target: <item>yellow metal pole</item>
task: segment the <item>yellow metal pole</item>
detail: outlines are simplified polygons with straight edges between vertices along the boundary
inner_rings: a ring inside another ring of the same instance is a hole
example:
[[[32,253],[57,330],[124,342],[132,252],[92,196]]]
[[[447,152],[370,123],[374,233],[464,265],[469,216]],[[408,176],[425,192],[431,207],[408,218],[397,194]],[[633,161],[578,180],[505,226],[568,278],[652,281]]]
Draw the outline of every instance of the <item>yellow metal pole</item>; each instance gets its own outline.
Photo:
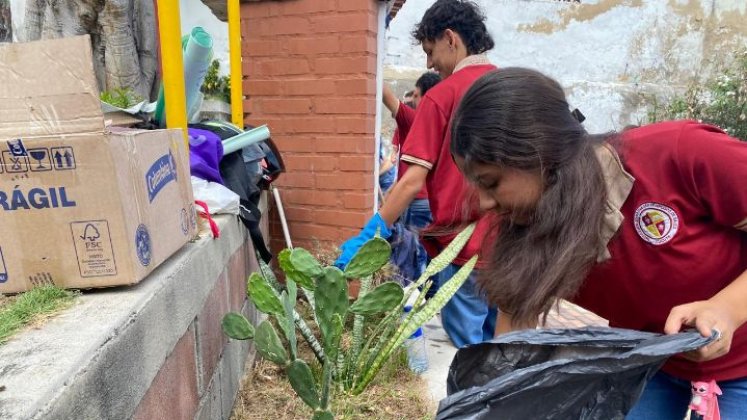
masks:
[[[229,29],[230,76],[231,88],[231,103],[232,123],[240,128],[244,128],[243,99],[243,92],[241,42],[240,13],[240,0],[227,0],[228,21]]]
[[[181,34],[179,0],[158,0],[157,5],[158,13],[161,59],[161,65],[164,91],[166,123],[168,128],[182,128],[184,139],[188,148],[186,99]]]

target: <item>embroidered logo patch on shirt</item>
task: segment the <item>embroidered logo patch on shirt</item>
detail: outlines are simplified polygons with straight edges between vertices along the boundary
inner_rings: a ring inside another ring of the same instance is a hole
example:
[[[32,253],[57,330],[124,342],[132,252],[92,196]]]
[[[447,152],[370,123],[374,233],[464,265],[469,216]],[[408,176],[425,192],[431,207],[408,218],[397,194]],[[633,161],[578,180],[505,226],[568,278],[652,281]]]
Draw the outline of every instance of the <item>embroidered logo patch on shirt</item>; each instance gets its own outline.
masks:
[[[673,238],[677,231],[679,226],[679,218],[673,209],[667,206],[656,203],[644,203],[638,207],[635,213],[634,221],[636,230],[640,237],[647,242],[656,245],[661,245],[668,242]]]

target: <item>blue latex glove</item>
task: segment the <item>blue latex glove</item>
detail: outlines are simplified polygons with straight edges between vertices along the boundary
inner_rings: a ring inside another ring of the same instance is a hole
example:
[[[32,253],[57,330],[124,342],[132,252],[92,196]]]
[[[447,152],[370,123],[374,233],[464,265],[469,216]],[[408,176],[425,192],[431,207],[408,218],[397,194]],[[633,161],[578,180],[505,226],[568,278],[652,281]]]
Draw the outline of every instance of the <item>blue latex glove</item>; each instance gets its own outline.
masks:
[[[359,234],[349,239],[340,246],[342,253],[335,262],[334,265],[343,270],[361,247],[365,243],[376,235],[377,231],[382,238],[387,239],[391,236],[392,232],[382,217],[377,212],[366,224]]]

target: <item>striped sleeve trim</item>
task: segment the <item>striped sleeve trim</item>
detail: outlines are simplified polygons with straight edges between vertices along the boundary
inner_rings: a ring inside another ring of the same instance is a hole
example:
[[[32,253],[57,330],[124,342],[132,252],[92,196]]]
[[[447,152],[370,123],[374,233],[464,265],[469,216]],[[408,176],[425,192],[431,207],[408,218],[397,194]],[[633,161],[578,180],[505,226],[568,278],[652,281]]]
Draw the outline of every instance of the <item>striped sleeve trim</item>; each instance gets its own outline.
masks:
[[[425,160],[409,155],[404,154],[400,158],[401,160],[409,163],[418,165],[426,168],[429,170],[433,169],[433,164]]]
[[[744,231],[747,232],[747,218],[744,219],[744,220],[739,223],[738,222],[735,226],[736,228]]]

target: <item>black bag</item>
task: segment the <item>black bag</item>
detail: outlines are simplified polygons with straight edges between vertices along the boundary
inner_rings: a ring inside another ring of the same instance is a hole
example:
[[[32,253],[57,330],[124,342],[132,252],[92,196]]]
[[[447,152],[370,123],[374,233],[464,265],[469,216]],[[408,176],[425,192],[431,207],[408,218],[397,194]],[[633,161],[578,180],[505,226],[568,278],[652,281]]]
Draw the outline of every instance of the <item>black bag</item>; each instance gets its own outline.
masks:
[[[240,199],[239,214],[240,219],[248,230],[253,243],[261,259],[266,263],[270,262],[272,255],[264,241],[259,225],[261,218],[261,213],[258,207],[262,189],[268,189],[271,182],[275,180],[284,170],[282,159],[272,140],[268,140],[251,145],[243,149],[223,156],[220,162],[220,172],[226,187],[238,194]],[[223,140],[239,134],[243,131],[232,124],[220,121],[204,121],[197,124],[190,124],[189,127],[207,130],[216,134]],[[266,162],[265,166],[259,165],[262,160]]]
[[[458,350],[451,364],[447,384],[448,397],[440,401],[437,420],[457,419],[623,419],[639,398],[646,383],[670,356],[699,348],[709,343],[713,338],[705,338],[695,331],[668,335],[601,327],[590,327],[581,329],[529,330],[506,334],[490,342],[469,346]]]

